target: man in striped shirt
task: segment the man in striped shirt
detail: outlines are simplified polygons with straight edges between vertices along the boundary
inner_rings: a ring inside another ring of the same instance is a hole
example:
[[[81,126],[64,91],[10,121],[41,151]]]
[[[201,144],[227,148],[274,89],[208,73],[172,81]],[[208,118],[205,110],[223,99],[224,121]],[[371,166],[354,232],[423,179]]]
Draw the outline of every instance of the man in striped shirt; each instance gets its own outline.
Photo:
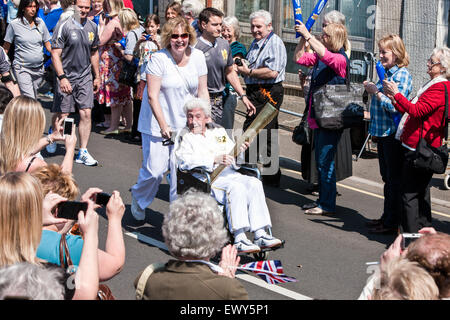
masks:
[[[252,44],[246,57],[249,64],[244,63],[242,66],[238,66],[239,73],[243,75],[246,86],[246,95],[256,108],[256,114],[246,117],[243,128],[245,132],[268,101],[279,110],[282,103],[284,94],[282,83],[285,79],[285,69],[287,62],[287,55],[285,46],[280,37],[273,33],[272,26],[272,18],[270,13],[264,10],[259,10],[254,12],[250,16],[251,32],[255,39]],[[263,157],[267,156],[267,159],[258,159],[264,163],[263,178],[263,182],[274,187],[278,187],[280,183],[281,172],[279,168],[279,150],[277,141],[276,143],[276,150],[272,150],[271,132],[278,129],[278,117],[276,117],[265,127],[267,135],[267,148],[262,152],[258,150],[258,157]],[[245,158],[248,162],[248,153]]]

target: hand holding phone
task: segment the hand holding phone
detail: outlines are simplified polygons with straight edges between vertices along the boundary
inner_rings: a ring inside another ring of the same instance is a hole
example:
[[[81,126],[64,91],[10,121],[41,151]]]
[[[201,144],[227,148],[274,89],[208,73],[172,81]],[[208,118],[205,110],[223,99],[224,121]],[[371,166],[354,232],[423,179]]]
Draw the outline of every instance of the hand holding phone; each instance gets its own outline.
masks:
[[[99,205],[106,206],[108,203],[111,197],[111,195],[107,193],[103,192],[101,192],[96,194],[96,199],[95,203]]]
[[[70,135],[72,135],[72,131],[74,123],[74,120],[75,119],[66,117],[64,120],[64,123],[63,136]]]

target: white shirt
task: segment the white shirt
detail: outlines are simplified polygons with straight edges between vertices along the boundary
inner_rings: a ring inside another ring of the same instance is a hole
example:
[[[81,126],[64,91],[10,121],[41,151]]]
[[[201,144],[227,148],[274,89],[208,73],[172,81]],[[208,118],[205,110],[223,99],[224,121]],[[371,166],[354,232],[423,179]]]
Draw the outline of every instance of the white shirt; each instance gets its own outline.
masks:
[[[176,155],[178,167],[182,170],[190,170],[196,167],[203,167],[210,172],[214,170],[218,165],[214,165],[214,160],[216,156],[230,153],[233,149],[235,145],[231,138],[229,138],[225,129],[223,128],[207,129],[204,134],[195,134],[191,132],[184,134],[180,143],[176,148],[175,155]]]
[[[159,97],[159,102],[167,124],[174,130],[180,130],[186,126],[186,116],[183,109],[185,103],[194,97],[198,97],[198,89],[199,77],[207,74],[207,68],[205,58],[203,52],[190,46],[191,50],[191,54],[187,65],[183,67],[178,67],[172,57],[168,49],[163,49],[153,54],[147,64],[146,73],[161,78],[161,85]],[[147,86],[144,91],[141,109],[139,117],[138,130],[142,133],[158,137],[161,137],[160,127],[156,119],[153,114],[148,99]]]

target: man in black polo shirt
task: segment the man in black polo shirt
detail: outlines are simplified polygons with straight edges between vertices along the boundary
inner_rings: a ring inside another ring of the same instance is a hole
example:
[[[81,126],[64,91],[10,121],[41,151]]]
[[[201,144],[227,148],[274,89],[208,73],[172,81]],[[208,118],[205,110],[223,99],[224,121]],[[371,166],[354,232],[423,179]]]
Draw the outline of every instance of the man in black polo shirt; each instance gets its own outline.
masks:
[[[199,22],[203,31],[195,47],[203,51],[205,55],[208,72],[207,84],[211,102],[212,110],[212,120],[218,124],[222,125],[223,101],[223,93],[227,80],[239,95],[247,109],[248,116],[254,114],[256,109],[247,97],[240,83],[237,72],[233,68],[233,60],[230,47],[228,41],[221,38],[222,23],[224,14],[221,11],[214,8],[206,8],[199,14]]]

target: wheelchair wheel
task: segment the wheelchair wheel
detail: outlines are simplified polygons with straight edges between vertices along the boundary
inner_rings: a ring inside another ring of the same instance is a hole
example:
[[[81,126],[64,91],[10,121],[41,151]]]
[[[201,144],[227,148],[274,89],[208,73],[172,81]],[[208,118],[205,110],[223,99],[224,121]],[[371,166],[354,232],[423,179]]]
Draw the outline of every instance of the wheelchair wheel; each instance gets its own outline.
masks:
[[[262,252],[254,253],[253,255],[255,259],[255,260],[259,261],[263,261],[268,259],[269,253],[268,251],[260,251]]]
[[[446,174],[444,178],[444,187],[446,190],[450,190],[450,174]]]

